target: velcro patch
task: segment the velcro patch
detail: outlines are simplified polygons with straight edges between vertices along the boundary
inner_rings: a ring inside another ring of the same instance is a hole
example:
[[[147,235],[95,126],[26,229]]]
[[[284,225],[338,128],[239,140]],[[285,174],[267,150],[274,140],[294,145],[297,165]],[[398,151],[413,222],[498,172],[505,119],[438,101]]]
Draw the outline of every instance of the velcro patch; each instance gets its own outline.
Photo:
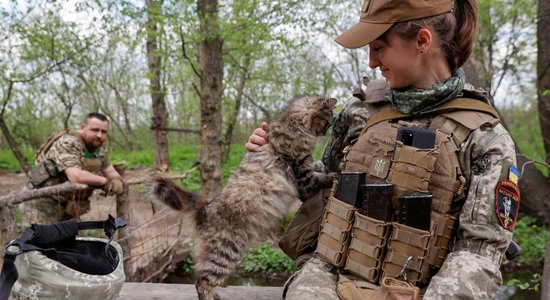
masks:
[[[499,220],[503,228],[510,229],[514,227],[517,219],[520,203],[520,191],[518,186],[514,182],[510,180],[506,180],[502,179],[496,189],[496,195],[495,199],[496,203],[496,213]]]

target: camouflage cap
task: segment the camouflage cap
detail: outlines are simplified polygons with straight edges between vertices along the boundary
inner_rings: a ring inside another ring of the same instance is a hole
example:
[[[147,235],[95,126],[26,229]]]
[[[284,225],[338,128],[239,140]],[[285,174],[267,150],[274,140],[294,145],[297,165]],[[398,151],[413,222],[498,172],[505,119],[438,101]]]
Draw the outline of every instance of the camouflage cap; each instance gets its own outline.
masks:
[[[362,47],[366,45],[377,38],[385,32],[394,24],[398,22],[413,20],[438,15],[452,11],[453,5],[453,0],[365,0],[362,8],[359,22],[355,25],[337,37],[335,41],[344,47],[352,49]]]

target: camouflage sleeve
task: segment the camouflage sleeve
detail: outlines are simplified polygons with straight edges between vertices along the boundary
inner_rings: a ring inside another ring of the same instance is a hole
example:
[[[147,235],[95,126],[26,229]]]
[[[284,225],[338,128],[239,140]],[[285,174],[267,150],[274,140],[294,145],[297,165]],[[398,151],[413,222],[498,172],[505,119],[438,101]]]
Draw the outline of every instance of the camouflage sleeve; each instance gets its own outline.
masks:
[[[71,167],[81,168],[81,159],[83,156],[83,151],[82,147],[80,140],[76,137],[69,134],[65,134],[56,141],[54,143],[48,151],[46,157],[54,161],[59,171],[63,171]]]
[[[513,223],[510,229],[504,229],[511,224],[502,223],[497,216],[497,204],[501,198],[498,192],[503,183],[507,183],[511,176],[509,173],[515,164],[515,153],[514,144],[509,134],[499,123],[494,129],[485,130],[479,129],[473,131],[467,141],[462,144],[459,159],[469,183],[466,199],[459,216],[459,227],[457,233],[457,240],[452,251],[448,256],[439,272],[433,277],[423,299],[491,299],[502,283],[502,277],[499,269],[502,258],[512,238]],[[512,218],[514,223],[518,214],[513,214]]]
[[[329,172],[334,172],[338,171],[338,164],[343,158],[343,151],[346,146],[358,136],[366,123],[368,118],[368,114],[365,103],[358,98],[352,96],[344,105],[339,113],[335,116],[332,128],[332,132],[324,150],[322,160]]]

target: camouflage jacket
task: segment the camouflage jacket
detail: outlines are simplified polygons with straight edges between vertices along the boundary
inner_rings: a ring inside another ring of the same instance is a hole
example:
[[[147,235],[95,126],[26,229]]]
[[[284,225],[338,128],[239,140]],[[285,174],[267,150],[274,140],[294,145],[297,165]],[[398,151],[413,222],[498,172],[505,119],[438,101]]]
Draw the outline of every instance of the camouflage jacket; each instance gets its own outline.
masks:
[[[102,175],[102,170],[109,166],[110,162],[106,150],[102,147],[98,148],[92,153],[89,152],[77,134],[68,133],[63,135],[55,141],[47,152],[45,153],[44,158],[53,161],[59,172],[64,174],[64,171],[68,168],[72,167],[81,169],[85,169],[97,175]],[[49,181],[45,186],[49,186],[61,183],[67,181],[67,177],[63,175]],[[101,164],[97,164],[99,168],[90,169],[85,166],[87,161],[93,160],[98,158]]]

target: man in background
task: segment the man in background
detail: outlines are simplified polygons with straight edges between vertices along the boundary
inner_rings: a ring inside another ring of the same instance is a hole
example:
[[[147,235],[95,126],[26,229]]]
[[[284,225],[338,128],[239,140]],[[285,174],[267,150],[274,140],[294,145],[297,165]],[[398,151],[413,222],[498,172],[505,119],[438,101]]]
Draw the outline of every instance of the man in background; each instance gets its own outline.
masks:
[[[108,194],[121,194],[125,186],[121,176],[112,165],[103,144],[108,138],[109,120],[102,114],[93,111],[87,115],[77,131],[60,131],[53,134],[47,139],[37,152],[35,162],[35,166],[31,172],[28,188],[33,189],[60,184],[66,181],[89,185],[90,189],[59,194],[33,199],[22,204],[24,226],[28,226],[32,223],[48,224],[73,218],[78,218],[90,210],[90,198],[94,188],[101,188]]]

